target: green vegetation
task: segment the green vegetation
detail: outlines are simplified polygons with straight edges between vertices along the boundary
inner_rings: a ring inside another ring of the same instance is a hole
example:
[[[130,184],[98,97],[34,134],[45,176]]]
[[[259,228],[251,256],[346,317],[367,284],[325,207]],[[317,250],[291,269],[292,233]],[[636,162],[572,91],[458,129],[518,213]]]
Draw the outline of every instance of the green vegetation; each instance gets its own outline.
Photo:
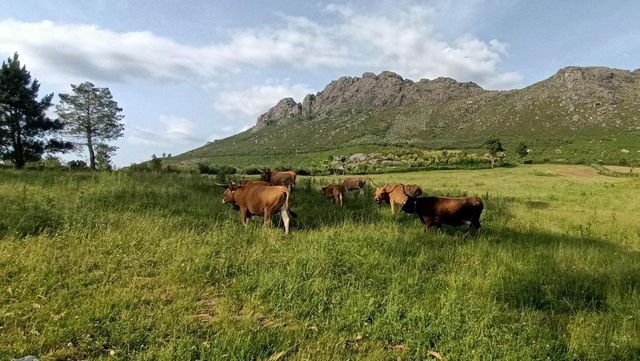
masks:
[[[63,124],[56,120],[50,119],[46,112],[52,105],[53,94],[46,95],[38,101],[39,82],[31,77],[25,66],[21,66],[17,52],[12,57],[3,62],[0,71],[0,161],[10,162],[17,169],[23,168],[27,163],[40,161],[45,151],[54,152],[72,149],[72,144],[52,137],[62,130]]]
[[[248,130],[228,138],[211,142],[199,148],[173,157],[172,163],[187,166],[202,162],[240,167],[244,165],[276,166],[285,159],[293,165],[302,163],[307,166],[306,160],[349,147],[355,154],[373,148],[399,148],[415,150],[460,150],[485,153],[483,143],[491,136],[499,137],[506,152],[507,161],[517,159],[517,143],[526,142],[530,151],[527,157],[535,163],[559,163],[588,164],[599,161],[608,164],[640,165],[640,129],[637,116],[640,112],[640,102],[636,99],[640,89],[636,89],[633,93],[620,95],[625,101],[614,108],[605,110],[577,104],[571,113],[563,106],[560,98],[545,98],[522,107],[526,94],[511,92],[486,100],[482,107],[470,115],[460,110],[466,105],[454,102],[434,108],[416,105],[387,109],[363,109],[332,113],[320,119],[293,118],[255,131]]]
[[[59,94],[60,104],[55,108],[60,119],[65,125],[68,133],[80,139],[83,145],[87,146],[90,162],[89,167],[93,170],[111,168],[110,164],[105,164],[105,156],[109,157],[117,148],[113,146],[109,146],[106,142],[114,140],[123,136],[124,129],[122,109],[113,98],[108,88],[99,88],[90,82],[85,82],[78,85],[71,84],[72,94]]]
[[[281,229],[262,229],[257,219],[244,229],[236,211],[220,203],[222,191],[210,176],[145,172],[72,172],[0,171],[0,346],[0,360],[32,354],[43,360],[60,359],[168,360],[181,359],[426,359],[429,351],[438,351],[446,360],[525,359],[580,360],[637,360],[640,356],[640,238],[637,222],[640,211],[640,183],[633,177],[605,177],[589,166],[534,165],[509,168],[420,172],[371,176],[378,182],[397,181],[421,184],[427,194],[479,194],[486,201],[482,231],[478,237],[465,237],[463,230],[450,228],[424,236],[418,220],[403,214],[391,215],[388,207],[377,208],[369,195],[349,194],[344,209],[323,200],[316,188],[336,178],[304,178],[292,195],[292,207],[298,214],[291,234],[285,237]]]

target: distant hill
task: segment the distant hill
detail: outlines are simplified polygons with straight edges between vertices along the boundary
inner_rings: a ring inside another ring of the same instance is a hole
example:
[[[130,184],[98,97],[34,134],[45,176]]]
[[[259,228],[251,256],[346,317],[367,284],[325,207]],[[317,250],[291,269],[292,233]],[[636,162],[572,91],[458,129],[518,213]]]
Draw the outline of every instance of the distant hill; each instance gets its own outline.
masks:
[[[483,141],[494,135],[502,139],[509,151],[521,140],[529,145],[532,158],[538,161],[628,163],[640,163],[640,70],[631,71],[601,67],[565,67],[547,79],[522,89],[505,91],[486,90],[473,82],[459,82],[451,78],[423,79],[416,82],[387,71],[377,74],[365,73],[360,77],[342,77],[330,83],[321,92],[307,95],[300,104],[287,97],[259,117],[254,127],[231,137],[213,142],[175,157],[175,161],[185,163],[205,161],[211,163],[269,165],[285,157],[292,159],[313,153],[334,154],[384,147],[403,147],[427,149],[462,149],[479,150]]]

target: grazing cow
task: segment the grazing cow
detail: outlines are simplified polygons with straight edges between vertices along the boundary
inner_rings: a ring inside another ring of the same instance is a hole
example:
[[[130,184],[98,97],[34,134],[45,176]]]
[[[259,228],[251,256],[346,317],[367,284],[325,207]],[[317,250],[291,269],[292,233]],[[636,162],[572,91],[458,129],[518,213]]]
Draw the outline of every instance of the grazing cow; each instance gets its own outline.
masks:
[[[346,191],[350,191],[355,190],[359,191],[363,189],[366,183],[366,179],[357,177],[350,177],[345,179],[342,183],[342,185]]]
[[[261,179],[269,183],[274,186],[286,186],[290,190],[295,187],[297,174],[293,171],[263,171],[261,175]]]
[[[395,213],[395,204],[402,205],[406,202],[409,195],[416,197],[422,194],[422,191],[418,185],[391,184],[383,187],[376,187],[374,194],[374,200],[380,205],[383,201],[390,204],[392,213]]]
[[[339,203],[342,207],[345,189],[342,185],[337,184],[333,184],[328,186],[321,188],[324,197],[328,199],[332,199],[334,203]]]
[[[478,231],[481,227],[480,222],[480,218],[483,207],[483,201],[478,197],[434,197],[436,196],[416,198],[418,197],[407,196],[407,200],[402,207],[402,211],[411,214],[417,214],[423,224],[425,232],[432,226],[439,228],[444,224],[455,226],[466,224],[470,230],[472,228]]]
[[[268,227],[271,223],[271,215],[280,211],[284,226],[286,235],[289,231],[289,203],[290,193],[288,188],[283,186],[272,186],[238,185],[230,184],[226,186],[223,197],[223,203],[226,203],[239,206],[240,212],[241,222],[246,225],[252,215],[262,216],[264,219],[263,225]]]

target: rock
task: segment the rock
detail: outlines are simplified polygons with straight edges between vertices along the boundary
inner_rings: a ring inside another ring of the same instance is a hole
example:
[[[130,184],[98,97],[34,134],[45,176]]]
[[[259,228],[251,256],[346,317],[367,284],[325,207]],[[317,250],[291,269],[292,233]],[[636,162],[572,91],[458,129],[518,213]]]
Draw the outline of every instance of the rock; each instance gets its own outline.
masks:
[[[254,130],[260,129],[268,125],[274,124],[281,120],[301,115],[302,111],[302,105],[296,102],[291,98],[284,98],[278,102],[275,106],[270,109],[265,113],[259,116],[256,125],[254,126]]]
[[[367,159],[367,155],[363,153],[356,153],[352,155],[347,159],[351,162],[357,162],[364,161]]]
[[[302,107],[302,114],[307,117],[311,117],[313,112],[313,108],[315,101],[315,95],[311,94],[307,94],[303,100]]]

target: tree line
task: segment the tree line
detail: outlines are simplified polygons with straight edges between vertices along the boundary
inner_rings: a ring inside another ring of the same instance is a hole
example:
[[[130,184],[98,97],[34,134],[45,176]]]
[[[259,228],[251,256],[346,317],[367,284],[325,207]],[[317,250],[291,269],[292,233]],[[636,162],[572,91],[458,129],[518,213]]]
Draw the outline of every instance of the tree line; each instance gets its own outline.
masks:
[[[39,99],[40,84],[20,62],[18,54],[13,55],[3,62],[0,71],[0,160],[13,165],[17,169],[23,169],[28,162],[41,162],[44,154],[64,153],[85,148],[89,155],[89,168],[93,170],[100,169],[112,169],[111,159],[118,148],[107,143],[122,136],[124,129],[122,109],[114,99],[108,88],[100,88],[88,81],[77,85],[71,84],[72,91],[68,94],[62,93],[58,94],[61,103],[56,105],[54,113],[50,112],[54,95],[53,93],[45,95]]]

